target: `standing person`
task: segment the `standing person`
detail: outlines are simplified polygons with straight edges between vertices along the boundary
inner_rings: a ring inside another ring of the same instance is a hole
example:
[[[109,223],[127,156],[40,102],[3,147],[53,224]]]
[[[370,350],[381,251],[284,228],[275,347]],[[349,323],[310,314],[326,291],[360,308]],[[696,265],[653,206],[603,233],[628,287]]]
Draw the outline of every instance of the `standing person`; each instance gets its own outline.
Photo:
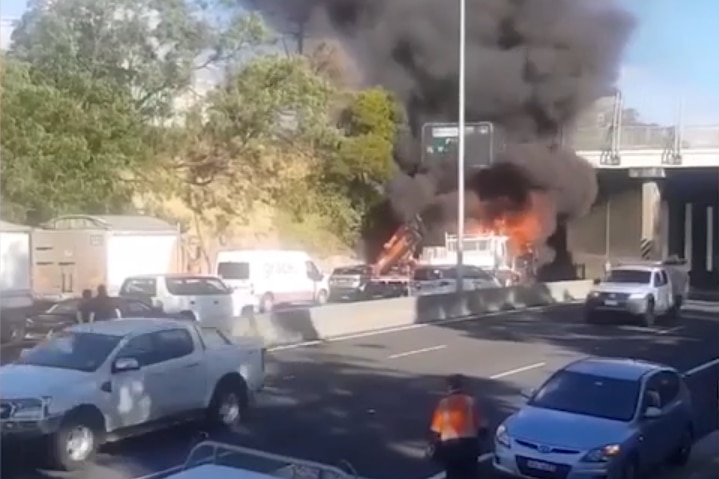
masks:
[[[447,380],[448,392],[440,401],[433,414],[431,426],[431,439],[434,451],[433,456],[445,469],[446,479],[476,479],[479,471],[477,462],[480,450],[480,436],[483,430],[483,421],[473,397],[465,391],[465,378],[459,374],[450,376]]]
[[[112,298],[108,296],[107,290],[104,285],[99,285],[97,289],[97,293],[92,302],[91,313],[91,322],[100,321],[104,321],[118,318],[120,315]]]
[[[92,291],[89,289],[84,289],[78,306],[77,317],[77,323],[87,323],[91,321],[92,295]]]

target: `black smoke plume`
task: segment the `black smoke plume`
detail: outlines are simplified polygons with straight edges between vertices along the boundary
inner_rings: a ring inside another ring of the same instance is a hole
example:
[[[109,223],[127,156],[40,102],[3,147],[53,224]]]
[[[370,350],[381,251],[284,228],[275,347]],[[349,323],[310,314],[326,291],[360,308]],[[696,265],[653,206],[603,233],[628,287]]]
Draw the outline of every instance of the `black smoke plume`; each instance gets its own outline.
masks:
[[[497,156],[497,161],[516,164],[515,175],[498,172],[499,181],[481,180],[482,175],[493,177],[491,171],[469,176],[469,190],[484,200],[489,196],[522,198],[528,188],[545,191],[554,199],[560,228],[547,232],[545,240],[562,233],[565,222],[587,213],[597,194],[596,177],[590,165],[570,151],[552,146],[562,128],[570,124],[583,109],[614,90],[621,54],[633,27],[633,19],[609,0],[467,0],[467,41],[466,112],[468,121],[492,121],[501,129],[509,146]],[[388,203],[378,208],[373,222],[381,245],[396,224],[424,211],[432,229],[436,232],[452,227],[456,189],[456,158],[433,164],[422,163],[418,139],[424,122],[457,121],[458,76],[459,0],[264,0],[269,4],[305,19],[304,32],[338,38],[360,66],[365,84],[380,84],[395,92],[405,105],[409,120],[409,130],[397,141],[396,160],[402,172],[387,185]],[[548,242],[549,248],[566,247],[566,242],[556,238]],[[472,151],[471,144],[467,152],[468,162],[485,152]],[[569,255],[558,251],[557,258]]]

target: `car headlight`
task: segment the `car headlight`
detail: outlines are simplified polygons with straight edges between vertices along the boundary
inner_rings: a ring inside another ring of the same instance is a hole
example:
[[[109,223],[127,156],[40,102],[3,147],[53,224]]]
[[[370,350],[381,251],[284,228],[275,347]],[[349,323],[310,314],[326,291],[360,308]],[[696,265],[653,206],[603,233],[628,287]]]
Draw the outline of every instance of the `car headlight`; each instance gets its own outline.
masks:
[[[40,420],[48,416],[48,410],[51,403],[51,397],[44,397],[40,398],[36,398],[20,399],[9,401],[13,407],[9,419],[14,420]]]
[[[603,462],[607,462],[618,455],[620,453],[621,449],[620,445],[616,444],[610,444],[592,450],[587,453],[582,459],[583,462],[592,462],[596,463]]]
[[[507,448],[511,448],[511,440],[508,434],[506,426],[502,423],[497,429],[495,435],[495,441],[499,444]]]

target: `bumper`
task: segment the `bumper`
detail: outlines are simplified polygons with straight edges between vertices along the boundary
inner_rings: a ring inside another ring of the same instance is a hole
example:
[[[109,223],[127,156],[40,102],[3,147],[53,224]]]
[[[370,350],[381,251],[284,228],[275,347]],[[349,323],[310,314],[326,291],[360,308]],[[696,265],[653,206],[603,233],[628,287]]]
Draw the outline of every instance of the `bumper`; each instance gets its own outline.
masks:
[[[356,300],[362,298],[364,295],[364,290],[359,288],[330,287],[330,300],[334,301],[351,300]]]
[[[62,417],[54,417],[38,421],[22,421],[4,420],[0,422],[0,430],[2,441],[14,442],[19,441],[24,441],[36,439],[53,434],[59,429]]]
[[[554,454],[540,454],[535,451],[524,449],[516,451],[500,446],[496,450],[492,460],[493,470],[498,473],[500,477],[528,479],[614,479],[610,465],[606,463],[600,464],[585,463],[577,461],[575,457],[571,460]],[[555,471],[551,471],[531,469],[527,467],[520,468],[517,458],[518,455],[545,464],[549,462],[558,466]]]
[[[602,301],[592,300],[587,302],[585,308],[587,313],[620,313],[634,315],[643,315],[646,311],[646,301],[642,300],[631,300],[617,301],[617,304],[606,304]]]

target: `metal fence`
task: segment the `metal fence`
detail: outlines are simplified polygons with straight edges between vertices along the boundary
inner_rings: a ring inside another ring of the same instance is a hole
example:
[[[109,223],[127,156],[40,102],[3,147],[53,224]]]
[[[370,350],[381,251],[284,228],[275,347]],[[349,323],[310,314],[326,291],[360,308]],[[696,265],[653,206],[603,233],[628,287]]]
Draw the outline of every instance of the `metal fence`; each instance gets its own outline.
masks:
[[[583,125],[563,132],[562,141],[567,145],[578,151],[595,151],[599,150],[610,151],[656,149],[698,149],[719,148],[719,125],[690,125],[679,119],[672,125],[652,125],[642,124],[633,110],[624,108],[621,93],[597,103],[598,107]]]

